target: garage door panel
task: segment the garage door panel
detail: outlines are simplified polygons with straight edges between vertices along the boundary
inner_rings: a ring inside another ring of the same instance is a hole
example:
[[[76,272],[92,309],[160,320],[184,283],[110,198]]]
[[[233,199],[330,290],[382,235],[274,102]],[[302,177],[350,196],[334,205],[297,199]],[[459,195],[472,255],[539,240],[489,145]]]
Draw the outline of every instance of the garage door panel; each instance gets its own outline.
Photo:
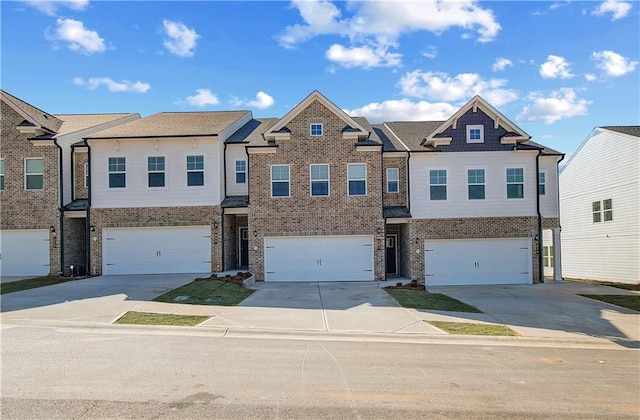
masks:
[[[49,231],[45,229],[31,230],[0,231],[0,275],[5,276],[44,276],[50,274],[50,256]]]

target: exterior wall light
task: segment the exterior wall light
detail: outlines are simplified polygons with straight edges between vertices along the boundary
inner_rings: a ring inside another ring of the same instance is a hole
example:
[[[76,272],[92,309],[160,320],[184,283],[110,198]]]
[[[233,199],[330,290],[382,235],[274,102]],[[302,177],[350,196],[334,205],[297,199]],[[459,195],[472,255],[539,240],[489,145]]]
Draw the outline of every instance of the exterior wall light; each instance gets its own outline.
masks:
[[[213,221],[212,224],[213,228],[216,229],[217,229],[219,225],[217,221]]]
[[[51,233],[55,233],[56,231],[55,226],[51,225],[49,229]]]
[[[96,226],[95,225],[91,225],[90,227],[90,231],[93,232],[97,231],[96,230]]]

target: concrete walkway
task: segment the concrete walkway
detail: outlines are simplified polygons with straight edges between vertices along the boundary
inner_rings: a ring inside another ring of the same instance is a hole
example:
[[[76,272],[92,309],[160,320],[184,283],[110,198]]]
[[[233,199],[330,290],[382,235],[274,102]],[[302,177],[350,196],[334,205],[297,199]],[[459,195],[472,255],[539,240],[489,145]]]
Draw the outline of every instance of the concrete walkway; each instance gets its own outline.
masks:
[[[396,282],[334,283],[257,283],[254,288],[256,292],[236,307],[212,306],[151,302],[151,298],[188,282],[199,276],[189,274],[153,276],[104,276],[3,295],[1,302],[1,320],[3,329],[15,325],[44,325],[73,328],[80,327],[129,329],[142,328],[111,324],[127,311],[204,315],[212,317],[189,331],[196,333],[230,336],[248,334],[296,338],[365,339],[405,341],[454,340],[462,343],[487,342],[512,345],[608,345],[637,348],[640,341],[640,313],[583,297],[578,294],[638,294],[620,289],[569,282],[556,282],[538,285],[498,286],[463,286],[431,288],[430,292],[443,293],[476,307],[485,313],[480,314],[430,311],[402,308],[380,288]],[[426,322],[434,320],[506,324],[519,333],[520,337],[471,337],[451,336]],[[146,331],[184,331],[185,327],[146,327]]]

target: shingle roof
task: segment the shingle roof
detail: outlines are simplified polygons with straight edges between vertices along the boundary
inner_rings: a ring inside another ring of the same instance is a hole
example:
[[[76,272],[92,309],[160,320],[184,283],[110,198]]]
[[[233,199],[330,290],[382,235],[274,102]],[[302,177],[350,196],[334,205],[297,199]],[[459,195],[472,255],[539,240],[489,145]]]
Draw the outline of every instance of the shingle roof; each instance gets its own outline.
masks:
[[[136,114],[129,113],[119,113],[117,114],[65,114],[55,115],[56,118],[62,120],[62,124],[57,132],[57,136],[61,136],[83,130],[92,127],[119,120]]]
[[[602,126],[601,128],[629,135],[640,138],[640,126]]]
[[[166,137],[203,136],[217,135],[231,124],[248,113],[250,111],[217,111],[215,112],[165,112],[156,114],[89,135],[87,139],[114,138],[133,138]]]
[[[383,218],[410,218],[412,217],[410,213],[408,208],[404,206],[383,206]]]
[[[0,90],[2,94],[2,99],[10,103],[27,115],[41,127],[52,132],[57,132],[62,124],[62,121],[54,116],[39,109],[19,99],[3,90]]]
[[[385,123],[400,140],[411,150],[425,150],[420,144],[424,138],[431,134],[442,125],[445,121],[417,121],[399,122],[387,122]]]
[[[383,142],[367,119],[363,117],[351,117],[366,130],[370,133],[368,138],[366,142],[376,144],[383,144]],[[363,144],[364,142],[360,140],[359,144]]]
[[[542,154],[547,155],[564,155],[564,154],[560,152],[540,144],[535,142],[531,140],[528,140],[520,144],[528,146],[532,146],[536,148],[542,148]]]
[[[253,119],[248,122],[242,127],[230,136],[226,141],[228,143],[237,143],[266,144],[266,142],[261,135],[265,132],[279,120],[278,118],[266,118],[262,119]]]
[[[249,203],[249,196],[231,196],[225,198],[221,204],[221,208],[229,208],[248,207]]]

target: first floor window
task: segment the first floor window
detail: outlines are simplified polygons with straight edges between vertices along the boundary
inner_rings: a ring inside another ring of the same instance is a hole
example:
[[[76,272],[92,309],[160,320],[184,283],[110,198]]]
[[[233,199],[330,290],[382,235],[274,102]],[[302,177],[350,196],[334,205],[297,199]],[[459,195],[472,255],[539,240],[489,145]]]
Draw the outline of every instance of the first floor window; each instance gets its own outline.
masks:
[[[247,172],[246,167],[246,161],[244,160],[237,160],[235,163],[235,167],[236,183],[239,184],[245,184],[246,182],[246,176]]]
[[[481,200],[485,199],[485,173],[484,169],[468,169],[468,200]]]
[[[399,190],[399,170],[396,168],[388,168],[387,171],[387,192],[390,193],[397,193]]]
[[[43,190],[43,158],[26,158],[25,161],[25,190]]]
[[[310,135],[313,136],[322,136],[323,134],[323,125],[319,123],[315,123],[310,125]]]
[[[524,168],[507,168],[506,171],[507,195],[507,199],[513,199],[524,198]]]
[[[4,159],[0,159],[0,190],[4,190],[5,186],[5,168]]]
[[[310,166],[311,178],[311,196],[329,196],[329,164],[315,164]]]
[[[148,158],[148,187],[165,187],[165,156],[152,156]]]
[[[447,175],[446,170],[429,170],[430,196],[430,200],[447,200]]]
[[[546,176],[544,172],[540,172],[542,173],[539,173],[538,187],[538,194],[542,196],[546,194]]]
[[[126,159],[123,157],[109,157],[108,160],[109,186],[109,188],[125,188],[126,184]]]
[[[204,155],[191,155],[186,157],[187,175],[187,186],[204,186]]]
[[[348,180],[348,196],[359,196],[367,194],[367,171],[366,164],[348,164],[347,170]]]
[[[290,173],[288,165],[273,165],[271,168],[272,197],[290,197]]]
[[[553,267],[554,265],[554,247],[552,246],[544,246],[543,249],[543,263],[544,267]]]
[[[592,203],[592,217],[593,223],[598,223],[602,221],[601,216],[601,201],[597,201]]]

